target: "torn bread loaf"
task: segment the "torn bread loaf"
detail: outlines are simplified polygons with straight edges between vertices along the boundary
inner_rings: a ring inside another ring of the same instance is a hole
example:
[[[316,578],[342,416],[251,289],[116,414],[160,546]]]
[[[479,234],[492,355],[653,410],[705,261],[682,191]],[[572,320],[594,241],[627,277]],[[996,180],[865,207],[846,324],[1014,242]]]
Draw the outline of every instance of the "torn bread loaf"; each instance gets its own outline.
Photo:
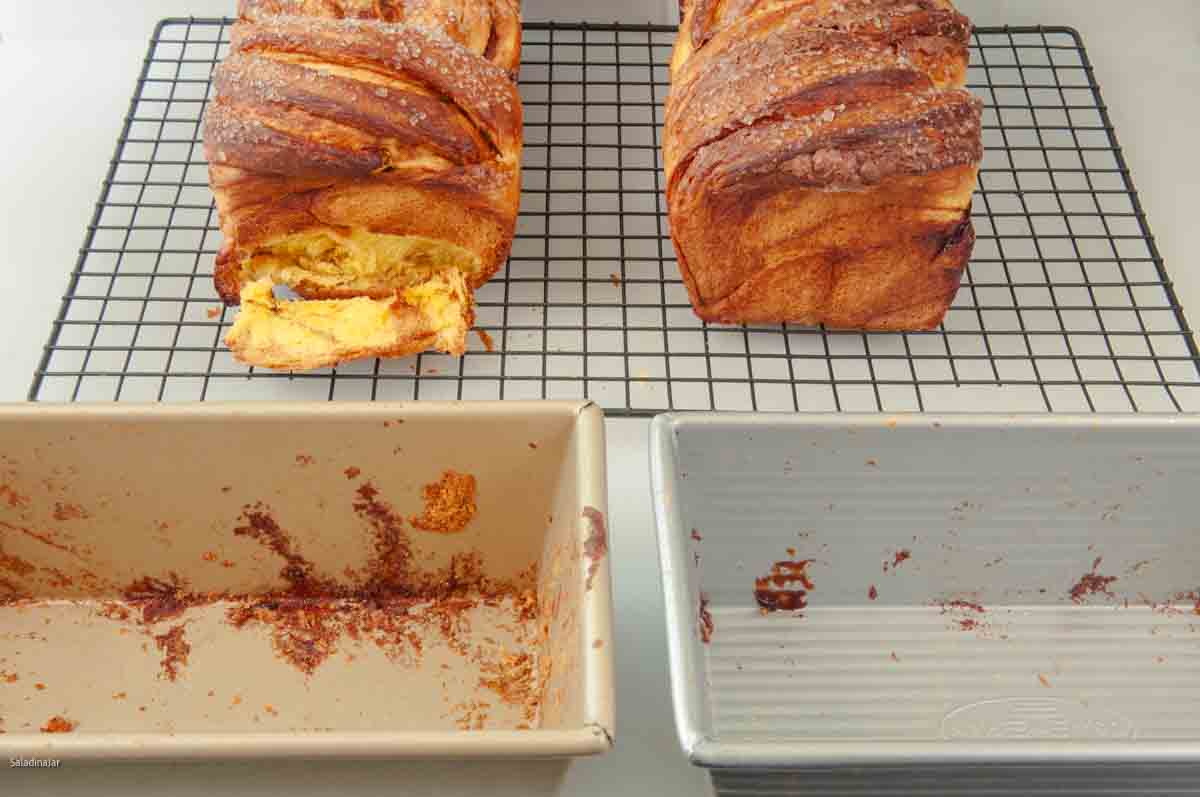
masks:
[[[937,327],[952,302],[975,240],[969,210],[981,158],[981,103],[964,88],[970,23],[945,0],[689,0],[673,56],[664,131],[668,210],[679,266],[696,314],[708,321],[728,323],[794,323],[856,329],[919,330]]]
[[[213,75],[215,98],[205,115],[204,140],[224,241],[215,268],[216,290],[226,303],[243,305],[226,342],[239,361],[276,369],[311,369],[370,356],[401,356],[431,349],[461,355],[473,320],[473,292],[503,265],[512,243],[520,191],[521,104],[508,73],[435,27],[329,16],[269,15],[257,10],[234,25],[230,54]],[[330,4],[277,0],[245,6],[325,6]],[[299,299],[276,295],[284,287]]]

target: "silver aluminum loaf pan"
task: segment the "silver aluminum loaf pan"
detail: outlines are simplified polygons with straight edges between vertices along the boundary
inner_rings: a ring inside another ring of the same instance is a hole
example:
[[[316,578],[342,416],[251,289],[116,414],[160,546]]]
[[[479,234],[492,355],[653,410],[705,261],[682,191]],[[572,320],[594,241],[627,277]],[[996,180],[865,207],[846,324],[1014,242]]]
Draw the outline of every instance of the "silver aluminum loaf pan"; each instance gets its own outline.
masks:
[[[681,746],[694,764],[710,768],[719,793],[894,794],[944,789],[1007,794],[1143,794],[1149,791],[1200,795],[1200,420],[1194,417],[738,415],[661,415],[651,426],[651,469],[663,574],[675,715]],[[790,601],[800,611],[766,609]],[[701,640],[710,617],[710,642]]]

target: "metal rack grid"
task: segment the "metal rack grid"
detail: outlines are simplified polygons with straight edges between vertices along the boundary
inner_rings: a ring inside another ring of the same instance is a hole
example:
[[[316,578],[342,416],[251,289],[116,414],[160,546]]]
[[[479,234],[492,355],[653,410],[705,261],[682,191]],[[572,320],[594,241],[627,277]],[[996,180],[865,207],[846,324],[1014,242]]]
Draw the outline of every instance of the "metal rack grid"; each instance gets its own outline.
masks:
[[[1200,409],[1200,356],[1162,265],[1078,33],[1064,28],[979,29],[974,40],[968,84],[986,100],[983,167],[974,210],[979,242],[961,290],[940,331],[912,334],[868,334],[788,327],[722,327],[695,319],[676,270],[667,224],[658,144],[673,28],[659,26],[527,24],[520,84],[525,103],[524,191],[517,238],[507,268],[479,292],[478,325],[495,337],[495,353],[477,344],[461,360],[439,355],[357,363],[313,373],[280,374],[241,366],[220,344],[235,312],[219,306],[210,279],[220,238],[199,135],[211,69],[226,52],[230,20],[166,20],[156,30],[87,236],[29,395],[34,400],[353,399],[591,398],[615,415],[644,415],[667,409],[897,411],[979,410],[1076,411],[1192,411]]]

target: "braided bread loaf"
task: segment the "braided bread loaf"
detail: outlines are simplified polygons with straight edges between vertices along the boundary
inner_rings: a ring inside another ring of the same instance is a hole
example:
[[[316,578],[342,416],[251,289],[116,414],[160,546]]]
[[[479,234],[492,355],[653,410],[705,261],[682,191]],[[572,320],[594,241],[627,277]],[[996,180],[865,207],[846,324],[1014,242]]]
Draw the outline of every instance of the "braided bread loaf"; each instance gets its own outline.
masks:
[[[945,0],[689,0],[673,56],[664,134],[668,209],[679,266],[696,313],[705,320],[724,323],[787,322],[873,330],[917,330],[937,327],[952,302],[975,239],[969,211],[981,156],[981,103],[964,89],[970,23]]]
[[[326,0],[244,0],[228,57],[214,74],[215,98],[205,117],[204,139],[224,240],[214,275],[219,295],[242,309],[225,342],[241,361],[269,368],[311,369],[361,357],[405,355],[431,349],[461,355],[473,320],[473,290],[493,275],[506,259],[514,233],[520,189],[521,103],[509,74],[520,31],[496,26],[486,37],[480,33],[489,14],[465,14],[469,2],[361,2]],[[289,287],[301,300],[278,299],[276,286]],[[512,11],[504,0],[477,6]]]

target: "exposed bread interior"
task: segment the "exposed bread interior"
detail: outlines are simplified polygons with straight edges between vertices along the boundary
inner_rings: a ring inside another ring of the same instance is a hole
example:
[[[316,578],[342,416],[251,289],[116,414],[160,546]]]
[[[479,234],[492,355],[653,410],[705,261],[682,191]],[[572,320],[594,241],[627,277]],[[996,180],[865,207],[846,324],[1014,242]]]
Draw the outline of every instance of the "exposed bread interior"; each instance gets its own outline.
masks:
[[[330,298],[342,295],[367,295],[379,298],[393,294],[397,288],[415,286],[451,271],[456,271],[465,276],[477,274],[482,266],[479,256],[467,249],[446,241],[419,236],[384,235],[359,229],[344,233],[332,229],[306,231],[285,236],[261,247],[239,265],[239,281],[254,280],[269,277],[274,282],[286,285],[307,298]]]
[[[356,358],[402,356],[431,349],[452,354],[463,354],[473,318],[472,302],[462,274],[454,268],[397,292],[390,298],[355,297],[346,299],[294,300],[276,298],[272,281],[266,277],[249,283],[240,291],[241,311],[226,338],[226,344],[242,362],[266,368],[304,370],[325,367]]]

